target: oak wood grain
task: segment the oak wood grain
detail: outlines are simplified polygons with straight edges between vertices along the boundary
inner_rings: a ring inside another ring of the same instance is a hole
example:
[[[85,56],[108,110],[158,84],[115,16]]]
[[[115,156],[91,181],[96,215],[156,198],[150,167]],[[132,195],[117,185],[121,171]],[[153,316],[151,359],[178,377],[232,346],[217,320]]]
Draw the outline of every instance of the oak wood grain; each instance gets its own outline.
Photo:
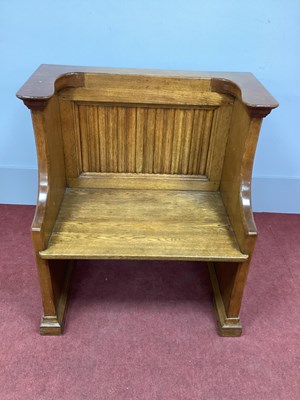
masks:
[[[215,191],[219,189],[220,180],[209,180],[205,175],[186,175],[162,174],[124,173],[83,173],[75,178],[71,178],[67,180],[69,187],[80,188],[100,188],[123,189],[168,190],[196,190]]]
[[[231,96],[208,91],[199,91],[198,87],[194,92],[187,89],[178,91],[169,83],[166,90],[158,89],[152,89],[145,86],[140,88],[131,86],[126,88],[120,85],[113,87],[104,88],[100,86],[99,90],[84,88],[67,89],[59,93],[62,100],[67,100],[80,102],[99,103],[111,102],[128,104],[171,105],[177,106],[184,105],[191,105],[201,107],[220,106],[226,104],[233,104],[233,99]],[[149,86],[149,82],[144,84]]]
[[[237,101],[234,107],[229,137],[226,149],[220,189],[225,206],[236,235],[239,244],[242,250],[249,253],[253,251],[257,234],[257,232],[252,211],[251,192],[252,171],[255,151],[262,121],[261,118],[251,118],[247,112],[246,108],[241,102]]]
[[[69,271],[68,262],[61,262],[59,266],[59,272],[56,267],[57,260],[42,260],[39,253],[47,245],[57,217],[64,194],[66,183],[63,141],[58,98],[55,96],[50,99],[46,108],[42,111],[38,108],[32,111],[32,118],[35,136],[38,159],[39,175],[38,198],[36,210],[31,229],[32,238],[42,297],[43,313],[42,321],[40,327],[41,334],[47,333],[50,325],[50,334],[60,334],[62,330],[67,302],[67,292],[69,284]]]
[[[40,252],[42,258],[72,259],[89,258],[169,259],[190,260],[217,260],[240,261],[248,258],[248,254],[242,254],[238,247],[219,193],[214,192],[162,191],[115,190],[67,189],[65,195],[63,204],[49,243],[46,249]]]
[[[29,108],[36,107],[45,107],[48,99],[57,91],[70,87],[70,88],[85,87],[85,81],[93,85],[95,75],[104,77],[125,75],[135,81],[138,77],[143,76],[158,78],[173,77],[180,81],[187,82],[193,85],[193,81],[201,81],[200,86],[205,90],[228,94],[240,99],[247,107],[251,111],[251,115],[255,117],[255,111],[262,117],[266,116],[272,109],[278,107],[278,103],[273,97],[255,77],[251,73],[245,72],[220,72],[198,71],[184,71],[145,69],[137,69],[94,67],[69,66],[42,64],[32,75],[18,92],[17,96],[24,101]]]
[[[84,258],[201,260],[210,262],[210,272],[220,333],[225,336],[236,336],[242,334],[239,315],[251,258],[253,253],[257,234],[251,206],[251,185],[253,161],[262,119],[279,105],[251,73],[200,72],[121,69],[41,65],[16,95],[31,109],[37,147],[39,171],[39,187],[38,202],[32,228],[32,235],[41,288],[44,315],[41,324],[41,334],[61,334],[70,276],[69,262],[73,259]]]
[[[80,171],[94,173],[119,173],[193,175],[207,175],[210,181],[216,182],[220,181],[231,114],[231,106],[205,110],[201,109],[161,108],[134,107],[86,105],[79,104],[63,100],[61,104],[61,116],[63,132],[67,179],[69,183],[80,175]]]
[[[208,265],[209,273],[213,292],[214,296],[214,302],[217,319],[218,329],[218,333],[222,336],[236,337],[241,336],[242,332],[242,328],[240,320],[239,313],[237,313],[233,316],[228,315],[227,309],[224,303],[224,296],[220,289],[220,282],[217,276],[216,269],[216,263],[209,262]],[[229,285],[231,285],[230,278],[231,276],[229,271],[228,278],[229,276]],[[238,267],[240,265],[236,263],[231,263]]]

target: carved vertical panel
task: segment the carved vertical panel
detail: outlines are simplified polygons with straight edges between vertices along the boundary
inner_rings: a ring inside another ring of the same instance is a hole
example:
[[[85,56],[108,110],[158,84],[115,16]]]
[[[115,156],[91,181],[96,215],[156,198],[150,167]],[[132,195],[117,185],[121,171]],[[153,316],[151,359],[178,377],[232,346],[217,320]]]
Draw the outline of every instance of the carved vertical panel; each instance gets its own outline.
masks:
[[[77,105],[79,124],[79,141],[81,145],[82,172],[93,172],[167,174],[206,175],[211,143],[212,133],[215,125],[214,121],[218,111],[213,108],[200,109],[172,108],[108,106],[102,105],[85,105],[81,104]]]

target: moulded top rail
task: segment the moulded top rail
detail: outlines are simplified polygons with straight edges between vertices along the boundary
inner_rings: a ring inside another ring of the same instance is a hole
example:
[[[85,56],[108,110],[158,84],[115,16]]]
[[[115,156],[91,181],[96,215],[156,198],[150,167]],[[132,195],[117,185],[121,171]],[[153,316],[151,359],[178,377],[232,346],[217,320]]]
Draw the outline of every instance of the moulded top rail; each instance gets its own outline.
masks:
[[[207,90],[230,95],[238,98],[246,105],[253,116],[263,117],[270,113],[272,109],[277,107],[278,103],[274,98],[254,76],[252,73],[244,72],[219,72],[197,71],[158,70],[154,69],[139,69],[96,67],[66,66],[46,64],[42,64],[33,74],[18,92],[17,97],[23,100],[26,105],[30,108],[34,108],[37,102],[44,102],[46,106],[47,101],[56,91],[70,87],[84,87],[87,76],[94,74],[116,76],[121,75],[131,77],[152,77],[154,82],[158,78],[185,80],[186,82],[190,80],[209,80]]]

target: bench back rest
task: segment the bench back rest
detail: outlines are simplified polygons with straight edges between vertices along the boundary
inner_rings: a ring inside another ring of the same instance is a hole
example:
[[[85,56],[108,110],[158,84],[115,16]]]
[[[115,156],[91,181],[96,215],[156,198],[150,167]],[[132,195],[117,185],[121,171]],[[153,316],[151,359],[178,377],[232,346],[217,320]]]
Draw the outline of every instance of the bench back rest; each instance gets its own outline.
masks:
[[[234,98],[211,90],[211,80],[207,78],[192,78],[103,74],[85,73],[82,86],[64,89],[59,92],[59,100],[67,179],[68,185],[72,187],[97,187],[148,188],[190,190],[217,190],[219,187]]]

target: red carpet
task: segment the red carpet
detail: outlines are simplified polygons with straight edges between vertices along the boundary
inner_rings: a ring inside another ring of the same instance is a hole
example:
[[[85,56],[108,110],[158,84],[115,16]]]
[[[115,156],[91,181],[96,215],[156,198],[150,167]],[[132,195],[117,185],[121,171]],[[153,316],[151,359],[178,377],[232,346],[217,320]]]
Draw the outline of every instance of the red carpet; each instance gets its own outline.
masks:
[[[245,332],[241,338],[220,338],[217,333],[206,268],[201,264],[178,262],[80,262],[75,271],[65,333],[62,337],[41,337],[37,331],[41,310],[40,297],[29,232],[34,210],[31,206],[2,206],[0,210],[1,242],[0,247],[0,310],[1,314],[0,377],[0,400],[86,399],[109,400],[261,400],[300,400],[300,370],[299,320],[300,298],[299,284],[300,272],[300,215],[268,214],[256,214],[256,220],[260,234],[247,285],[241,317]]]

